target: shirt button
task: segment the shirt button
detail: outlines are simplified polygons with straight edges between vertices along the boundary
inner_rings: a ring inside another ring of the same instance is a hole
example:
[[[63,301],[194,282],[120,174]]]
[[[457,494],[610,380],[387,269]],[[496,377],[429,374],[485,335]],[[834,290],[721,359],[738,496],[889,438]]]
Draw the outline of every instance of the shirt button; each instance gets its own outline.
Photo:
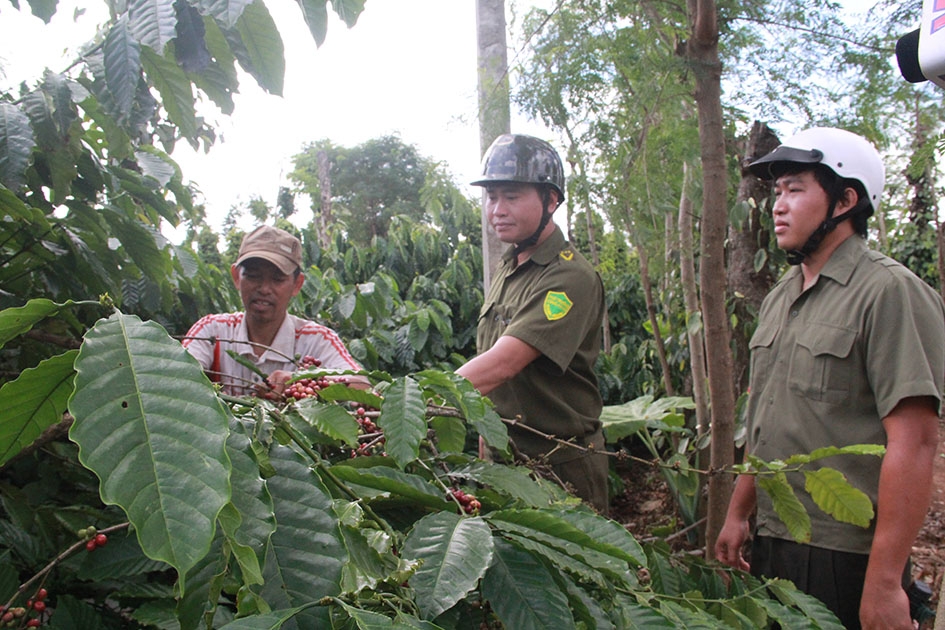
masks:
[[[798,315],[798,311],[796,310],[794,310],[790,312],[790,317],[792,318],[796,318]]]

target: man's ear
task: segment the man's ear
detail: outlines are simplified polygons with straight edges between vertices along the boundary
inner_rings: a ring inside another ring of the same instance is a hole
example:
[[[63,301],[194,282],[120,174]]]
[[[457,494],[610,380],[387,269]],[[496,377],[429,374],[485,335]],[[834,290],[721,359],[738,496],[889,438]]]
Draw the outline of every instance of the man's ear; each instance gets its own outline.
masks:
[[[561,200],[559,192],[553,186],[548,186],[547,188],[548,200],[549,198],[548,206],[549,206],[547,211],[549,214],[554,212],[561,204]]]
[[[294,280],[293,297],[299,293],[304,283],[305,277],[303,273],[299,272],[299,273],[295,275]]]
[[[239,289],[240,279],[240,269],[236,264],[232,264],[230,268],[231,276],[235,286]]]
[[[859,200],[859,195],[853,187],[847,187],[842,191],[833,215],[838,215],[851,209],[856,205]]]

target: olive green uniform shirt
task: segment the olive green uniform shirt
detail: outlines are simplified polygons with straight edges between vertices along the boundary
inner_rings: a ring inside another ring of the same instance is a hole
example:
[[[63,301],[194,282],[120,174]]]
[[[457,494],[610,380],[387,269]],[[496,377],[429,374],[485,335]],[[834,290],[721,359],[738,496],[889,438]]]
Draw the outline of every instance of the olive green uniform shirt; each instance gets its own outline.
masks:
[[[556,228],[553,234],[536,249],[529,260],[518,266],[510,248],[503,257],[480,313],[477,341],[479,353],[489,350],[503,334],[513,336],[537,349],[541,355],[511,380],[492,391],[489,396],[501,416],[510,419],[520,416],[523,423],[563,439],[584,437],[599,431],[602,403],[594,368],[600,349],[604,299],[602,283],[597,273],[582,255],[568,244],[560,229]],[[513,427],[509,435],[524,453],[534,456],[547,452],[553,445],[547,441]],[[551,463],[559,463],[580,454],[576,449],[566,449]]]
[[[939,295],[901,264],[867,248],[863,239],[854,235],[842,243],[833,253],[813,286],[803,292],[801,270],[793,267],[772,290],[762,305],[758,327],[749,344],[752,352],[748,420],[748,451],[767,462],[813,451],[820,447],[866,443],[886,445],[883,420],[903,398],[929,396],[941,401],[945,371],[945,308]],[[816,507],[805,490],[802,473],[788,473],[789,479],[812,521],[812,546],[855,553],[869,553],[876,520],[867,529],[837,521]],[[841,471],[852,484],[867,494],[876,507],[881,458],[867,455],[846,455],[817,460],[808,470],[826,466]],[[769,495],[759,490],[757,497],[757,532],[763,535],[792,540],[786,527],[775,514]]]

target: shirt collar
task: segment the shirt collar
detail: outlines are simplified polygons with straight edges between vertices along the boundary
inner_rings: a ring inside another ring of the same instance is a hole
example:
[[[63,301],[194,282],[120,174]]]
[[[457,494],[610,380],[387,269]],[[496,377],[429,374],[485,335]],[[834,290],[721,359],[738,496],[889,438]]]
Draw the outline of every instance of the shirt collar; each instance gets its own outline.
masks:
[[[270,347],[259,357],[258,361],[272,360],[285,361],[286,357],[293,358],[295,343],[295,326],[292,316],[287,313]],[[239,345],[239,355],[254,356],[253,347],[249,342],[245,313],[237,330],[236,339],[247,342]]]
[[[541,243],[530,256],[529,260],[539,265],[545,266],[552,262],[559,254],[566,244],[566,240],[559,226],[555,224],[555,229],[546,240]],[[508,249],[503,256],[504,260],[509,261],[513,258],[514,246]]]
[[[820,277],[826,277],[842,285],[847,285],[860,259],[868,250],[865,240],[854,234],[843,241],[833,252],[818,275],[818,283]],[[801,266],[797,265],[789,268],[782,277],[781,282],[796,288],[796,295],[802,293],[801,286],[803,282]]]
[[[820,275],[831,279],[841,285],[847,285],[857,265],[862,257],[868,250],[865,240],[855,234],[847,238],[834,250],[821,270]]]

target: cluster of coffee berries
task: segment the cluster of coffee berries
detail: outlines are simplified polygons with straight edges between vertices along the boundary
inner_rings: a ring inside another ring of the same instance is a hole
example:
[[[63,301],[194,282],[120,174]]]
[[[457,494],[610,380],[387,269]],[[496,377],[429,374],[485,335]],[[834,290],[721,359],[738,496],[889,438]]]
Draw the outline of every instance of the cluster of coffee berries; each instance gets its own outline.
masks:
[[[383,449],[386,440],[382,431],[368,414],[377,410],[360,405],[353,409],[353,414],[359,425],[358,433],[360,443],[358,447],[351,452],[351,457],[375,455],[386,455]],[[352,403],[353,406],[359,403]]]
[[[0,614],[0,627],[14,627],[19,625],[24,616],[27,614],[27,609],[21,606],[20,607],[4,608],[2,610],[2,614]]]
[[[481,508],[481,504],[474,495],[468,494],[462,490],[457,488],[451,488],[449,492],[452,498],[456,500],[462,507],[463,511],[467,514],[473,514],[478,513]]]
[[[360,428],[359,433],[366,435],[375,434],[380,432],[379,428],[368,415],[368,411],[364,406],[359,406],[353,411]]]
[[[107,545],[108,539],[104,533],[99,533],[93,525],[87,528],[81,529],[77,532],[78,537],[86,541],[85,545],[87,550],[91,552],[98,548]]]
[[[46,600],[48,593],[45,588],[39,588],[34,597],[28,600],[25,607],[21,606],[9,608],[0,609],[0,627],[23,627],[30,628],[39,627],[42,625],[44,614],[47,609]]]
[[[321,377],[317,379],[303,378],[298,380],[286,386],[284,393],[285,398],[292,398],[299,400],[316,396],[318,391],[332,384],[326,377]]]
[[[310,355],[306,355],[300,359],[299,364],[299,369],[306,369],[314,367],[316,368],[321,366],[321,360],[318,359]]]
[[[286,386],[283,395],[286,399],[290,398],[299,400],[316,396],[319,391],[335,383],[347,383],[346,379],[339,378],[331,379],[324,375],[317,378],[301,378]],[[309,355],[306,355],[299,360],[299,372],[312,368],[317,368],[321,366],[320,360]]]
[[[365,457],[373,455],[385,456],[388,454],[383,450],[384,438],[380,437],[372,441],[362,444],[361,444],[350,452],[350,458]]]

